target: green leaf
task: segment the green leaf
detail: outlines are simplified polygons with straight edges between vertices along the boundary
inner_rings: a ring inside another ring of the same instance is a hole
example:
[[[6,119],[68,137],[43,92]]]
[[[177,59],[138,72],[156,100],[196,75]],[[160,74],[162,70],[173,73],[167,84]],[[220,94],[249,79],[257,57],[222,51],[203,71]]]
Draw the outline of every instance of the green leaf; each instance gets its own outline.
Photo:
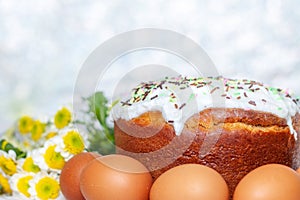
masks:
[[[0,149],[8,153],[11,149],[12,150],[16,153],[17,159],[21,158],[25,158],[26,156],[26,152],[24,152],[19,149],[15,147],[10,143],[9,143],[4,139],[3,138],[0,142],[0,147],[1,147]]]
[[[94,114],[96,118],[100,124],[103,130],[99,131],[99,129],[93,136],[93,138],[91,142],[91,148],[94,149],[98,146],[99,148],[110,149],[109,151],[111,151],[114,147],[113,148],[114,142],[114,132],[113,128],[109,127],[107,124],[107,119],[109,115],[109,113],[114,105],[116,105],[117,101],[113,101],[112,105],[108,106],[108,101],[106,97],[104,96],[103,92],[97,92],[91,96],[87,99],[89,103],[89,108],[90,112],[94,113]]]
[[[103,93],[104,92],[97,92],[90,97],[88,99],[90,106],[92,112],[94,112],[97,118],[101,125],[106,127],[106,119],[108,115],[107,100]]]
[[[108,109],[108,112],[110,112],[115,105],[120,101],[118,100],[114,100],[116,101],[113,101],[111,105]]]

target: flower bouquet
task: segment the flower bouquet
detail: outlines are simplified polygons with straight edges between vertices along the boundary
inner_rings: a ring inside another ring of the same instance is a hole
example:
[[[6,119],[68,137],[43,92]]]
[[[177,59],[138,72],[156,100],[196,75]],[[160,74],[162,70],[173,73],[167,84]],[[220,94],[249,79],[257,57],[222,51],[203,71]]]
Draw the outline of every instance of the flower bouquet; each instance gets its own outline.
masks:
[[[80,111],[81,119],[75,119],[74,114],[71,110],[71,106],[63,106],[52,116],[48,116],[43,119],[37,119],[27,115],[19,118],[11,128],[1,135],[0,142],[0,199],[63,199],[60,189],[59,180],[60,173],[65,163],[76,154],[87,151],[96,151],[103,155],[114,152],[114,143],[113,130],[108,122],[110,108],[115,104],[110,105],[102,92],[97,92],[91,96],[83,99],[87,109]]]

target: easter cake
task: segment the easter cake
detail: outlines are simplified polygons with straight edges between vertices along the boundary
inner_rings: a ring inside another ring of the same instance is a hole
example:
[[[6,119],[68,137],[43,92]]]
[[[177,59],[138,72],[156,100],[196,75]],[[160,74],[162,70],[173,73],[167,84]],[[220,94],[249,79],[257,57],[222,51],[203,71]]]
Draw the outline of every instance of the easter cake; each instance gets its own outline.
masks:
[[[187,163],[196,163],[205,165],[214,169],[222,175],[228,185],[231,195],[239,182],[247,173],[260,166],[271,163],[282,164],[296,169],[299,164],[299,153],[298,153],[300,125],[299,99],[293,97],[288,91],[266,86],[256,81],[229,79],[222,77],[190,78],[180,76],[156,81],[144,82],[133,89],[130,97],[121,100],[113,109],[115,140],[118,152],[135,158],[142,162],[151,172],[154,179],[170,168]]]

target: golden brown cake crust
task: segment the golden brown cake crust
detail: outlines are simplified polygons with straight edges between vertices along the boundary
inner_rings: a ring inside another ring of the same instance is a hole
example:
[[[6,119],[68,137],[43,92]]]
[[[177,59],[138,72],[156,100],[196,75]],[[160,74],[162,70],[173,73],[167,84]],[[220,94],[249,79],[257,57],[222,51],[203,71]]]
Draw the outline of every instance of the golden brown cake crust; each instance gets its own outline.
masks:
[[[165,171],[175,166],[187,163],[198,163],[211,167],[220,173],[224,178],[228,184],[231,195],[238,183],[244,176],[252,170],[262,165],[270,163],[277,163],[286,165],[292,167],[294,163],[296,152],[296,141],[294,135],[292,135],[285,119],[280,118],[273,114],[258,111],[227,108],[211,108],[194,115],[185,122],[183,132],[178,136],[176,136],[173,126],[166,122],[160,112],[153,111],[145,113],[138,117],[128,121],[121,119],[115,121],[115,139],[118,153],[125,154],[136,158],[146,165],[151,172],[153,177],[156,178]],[[298,113],[293,119],[293,125],[298,133],[300,129],[300,116]],[[159,151],[159,154],[152,153]]]

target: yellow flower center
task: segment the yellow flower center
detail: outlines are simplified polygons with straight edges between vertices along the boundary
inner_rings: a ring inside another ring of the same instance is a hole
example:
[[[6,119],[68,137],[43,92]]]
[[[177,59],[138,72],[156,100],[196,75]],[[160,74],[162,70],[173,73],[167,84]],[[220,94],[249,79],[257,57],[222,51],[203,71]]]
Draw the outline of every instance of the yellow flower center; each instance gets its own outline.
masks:
[[[3,140],[1,147],[1,150],[5,150],[6,146],[8,143],[6,140]]]
[[[32,172],[36,173],[40,171],[40,168],[36,165],[35,165],[33,160],[32,157],[27,157],[24,162],[23,166],[21,167],[25,170],[24,171],[28,172]]]
[[[82,138],[80,134],[76,131],[72,130],[73,131],[69,131],[63,138],[63,139],[65,146],[64,150],[72,154],[77,154],[83,151],[85,146]]]
[[[35,141],[36,141],[40,139],[41,137],[43,132],[45,131],[45,127],[46,125],[38,120],[34,122],[31,132],[31,136],[34,142]]]
[[[34,177],[30,176],[27,176],[20,178],[17,183],[17,187],[18,191],[27,197],[30,197],[30,193],[28,192],[29,186],[30,188],[29,181]]]
[[[12,192],[12,191],[9,184],[8,180],[1,174],[0,175],[0,195],[3,194],[11,194]]]
[[[47,140],[51,138],[52,138],[57,135],[57,132],[49,132],[46,136],[46,138]]]
[[[20,133],[25,134],[30,132],[33,126],[34,122],[34,121],[31,117],[27,116],[24,116],[20,118],[18,122],[18,126],[19,130]]]
[[[61,154],[59,152],[55,152],[55,149],[56,145],[52,145],[54,146],[49,146],[44,155],[44,158],[46,163],[50,168],[57,169],[62,169],[65,163],[65,161]]]
[[[29,141],[25,140],[23,142],[23,146],[26,148],[30,148],[31,145]]]
[[[71,119],[71,112],[66,108],[64,107],[56,113],[54,118],[54,122],[55,126],[59,129],[61,129],[65,127],[70,123]]]
[[[11,159],[7,158],[3,156],[1,156],[0,159],[0,166],[3,172],[6,174],[11,176],[12,175],[15,173],[16,173],[17,169],[16,163]]]
[[[54,199],[58,197],[60,189],[58,181],[57,181],[54,179],[49,177],[45,177],[41,179],[40,179],[38,183],[37,183],[35,187],[37,194],[38,197],[43,200]]]

